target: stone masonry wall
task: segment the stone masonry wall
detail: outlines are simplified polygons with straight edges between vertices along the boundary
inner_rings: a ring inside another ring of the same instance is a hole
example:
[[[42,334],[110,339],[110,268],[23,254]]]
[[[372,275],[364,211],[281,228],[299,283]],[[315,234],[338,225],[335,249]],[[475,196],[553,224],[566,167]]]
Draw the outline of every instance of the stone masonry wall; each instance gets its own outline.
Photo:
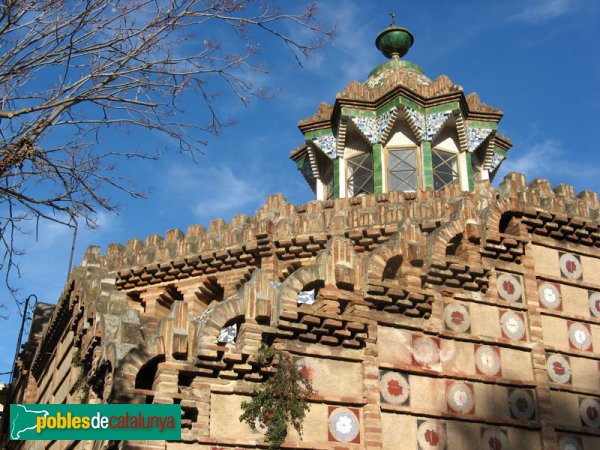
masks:
[[[240,405],[271,372],[256,363],[255,354],[263,341],[291,354],[315,388],[301,438],[292,430],[283,448],[324,449],[501,449],[600,448],[600,256],[599,205],[597,195],[586,190],[575,197],[572,187],[560,185],[552,189],[546,180],[534,180],[528,187],[522,174],[510,174],[495,191],[487,182],[479,182],[471,194],[453,185],[440,192],[392,193],[292,206],[279,195],[271,196],[254,217],[236,216],[230,224],[214,220],[207,231],[193,225],[185,236],[179,229],[157,236],[110,245],[104,256],[93,246],[76,269],[29,364],[23,366],[16,402],[76,401],[182,404],[182,442],[120,442],[121,448],[250,448],[264,446],[263,435],[239,422]],[[51,448],[104,448],[110,443],[53,443],[41,443]],[[236,324],[235,341],[219,343],[222,329]],[[299,303],[299,293],[315,289],[315,303]]]

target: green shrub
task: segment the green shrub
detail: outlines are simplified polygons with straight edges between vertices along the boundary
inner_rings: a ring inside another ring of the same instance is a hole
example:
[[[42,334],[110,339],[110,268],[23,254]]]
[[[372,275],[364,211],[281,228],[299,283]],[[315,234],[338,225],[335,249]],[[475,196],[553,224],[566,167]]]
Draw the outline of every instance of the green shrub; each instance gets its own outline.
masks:
[[[269,450],[277,450],[286,437],[289,423],[293,426],[300,435],[302,431],[302,422],[310,406],[307,399],[313,394],[313,389],[310,383],[300,372],[290,355],[275,350],[271,347],[263,345],[259,351],[256,359],[261,366],[269,366],[277,362],[277,371],[259,387],[254,389],[252,400],[241,404],[243,412],[239,420],[248,424],[252,429],[256,429],[257,420],[262,422],[267,430],[265,437],[270,444]]]

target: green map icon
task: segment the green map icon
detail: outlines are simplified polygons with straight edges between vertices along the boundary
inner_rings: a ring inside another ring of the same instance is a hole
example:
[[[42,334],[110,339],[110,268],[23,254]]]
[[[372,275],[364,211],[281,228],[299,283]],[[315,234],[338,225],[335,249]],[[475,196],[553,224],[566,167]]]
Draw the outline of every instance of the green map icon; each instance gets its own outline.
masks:
[[[11,440],[44,440],[48,441],[65,440],[181,440],[181,406],[177,404],[10,404],[10,431],[9,436]]]
[[[13,404],[10,407],[10,440],[20,440],[27,439],[27,435],[36,434],[35,431],[37,424],[37,417],[41,416],[46,417],[50,414],[48,411],[40,408],[39,406],[34,407],[29,405]]]

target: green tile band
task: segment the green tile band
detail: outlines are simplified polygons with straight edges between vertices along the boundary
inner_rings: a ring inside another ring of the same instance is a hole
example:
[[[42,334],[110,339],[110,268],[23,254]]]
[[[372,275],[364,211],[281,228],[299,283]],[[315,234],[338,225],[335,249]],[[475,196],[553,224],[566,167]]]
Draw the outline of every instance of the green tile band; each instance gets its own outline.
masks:
[[[468,187],[469,191],[473,191],[474,187],[474,178],[472,164],[472,157],[471,153],[466,152],[465,156],[466,156],[467,175],[468,179]]]
[[[424,188],[433,188],[434,184],[433,183],[432,153],[431,148],[431,141],[422,141],[421,146],[423,166],[423,172]]]
[[[499,155],[505,157],[503,158],[507,158],[508,154],[509,153],[505,150],[500,148],[501,147],[495,146],[494,148],[494,152]]]
[[[455,109],[459,109],[460,106],[458,102],[454,102],[450,103],[444,104],[429,108],[426,111],[427,115],[437,113],[455,110]]]
[[[297,161],[296,162],[297,169],[300,170],[303,166],[307,157],[308,156],[305,156],[303,157]]]
[[[471,121],[467,122],[467,128],[477,128],[486,129],[497,130],[498,128],[498,124],[494,122],[480,121]]]
[[[320,130],[308,132],[304,134],[304,136],[305,140],[309,140],[318,137],[320,137],[329,135],[333,135],[333,132],[331,128],[327,128],[327,129]]]
[[[374,144],[373,147],[373,164],[374,186],[374,193],[378,194],[383,192],[383,175],[382,152],[382,144]]]
[[[343,117],[344,116],[353,116],[366,117],[373,118],[377,115],[374,111],[368,110],[362,110],[351,108],[342,108],[341,112]]]

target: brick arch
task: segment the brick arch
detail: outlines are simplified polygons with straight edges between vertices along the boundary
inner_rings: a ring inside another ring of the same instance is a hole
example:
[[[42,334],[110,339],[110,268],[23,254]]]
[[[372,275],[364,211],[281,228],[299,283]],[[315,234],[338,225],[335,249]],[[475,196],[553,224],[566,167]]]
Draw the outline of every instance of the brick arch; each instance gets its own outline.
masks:
[[[201,348],[207,345],[217,345],[218,336],[222,328],[228,323],[234,320],[245,318],[247,309],[242,290],[239,293],[232,297],[215,305],[215,306],[204,311],[198,319],[197,331],[196,332],[197,341],[195,350],[197,355]]]
[[[218,336],[222,328],[233,321],[245,321],[249,319],[262,323],[271,317],[271,310],[272,300],[275,296],[276,289],[271,283],[270,273],[257,269],[252,274],[251,278],[241,286],[237,293],[227,299],[209,307],[193,320],[195,327],[195,343],[194,356],[199,355],[203,347],[217,345]]]
[[[454,220],[444,224],[432,233],[428,238],[430,241],[430,249],[428,257],[427,265],[431,264],[434,261],[443,261],[446,257],[446,250],[449,243],[457,236],[465,233],[466,227],[463,220]]]
[[[283,281],[278,289],[278,293],[274,301],[271,322],[271,326],[277,327],[281,313],[289,307],[295,307],[297,304],[297,297],[300,291],[306,286],[317,281],[323,281],[324,284],[326,279],[325,263],[321,257],[315,264],[300,268],[294,272],[287,278]]]
[[[483,228],[494,233],[500,233],[500,225],[505,214],[512,213],[519,216],[523,214],[525,210],[524,205],[509,198],[503,198],[498,200],[493,204],[488,207],[484,214],[482,224],[483,222]]]
[[[390,236],[390,240],[369,254],[366,262],[365,279],[365,286],[372,280],[380,281],[384,279],[386,270],[394,258],[401,258],[402,267],[411,261],[423,259],[420,249],[410,246],[409,242],[425,244],[425,237],[417,224],[413,223],[410,219],[406,219],[401,224],[399,231]]]
[[[482,232],[481,225],[477,220],[461,218],[450,221],[444,224],[428,236],[428,246],[429,250],[425,264],[427,267],[436,261],[444,261],[448,255],[447,254],[448,245],[460,236],[471,234],[481,236]]]
[[[164,341],[161,336],[155,336],[144,341],[144,342],[133,348],[120,360],[114,372],[112,393],[119,393],[113,398],[113,402],[118,403],[131,401],[128,396],[133,395],[127,392],[135,387],[136,376],[144,365],[153,359],[165,355]]]
[[[319,255],[315,263],[298,269],[287,277],[281,284],[274,302],[271,325],[276,327],[281,313],[288,308],[295,308],[297,304],[297,297],[300,291],[305,287],[315,283],[321,283],[325,286],[337,285],[340,289],[351,289],[351,285],[362,285],[363,281],[355,274],[361,265],[351,240],[343,237],[336,236],[329,239],[325,249]]]
[[[373,280],[379,281],[383,280],[389,262],[398,257],[404,259],[405,253],[402,247],[399,232],[393,236],[391,240],[387,242],[372,252],[369,256],[366,263],[366,282]]]

